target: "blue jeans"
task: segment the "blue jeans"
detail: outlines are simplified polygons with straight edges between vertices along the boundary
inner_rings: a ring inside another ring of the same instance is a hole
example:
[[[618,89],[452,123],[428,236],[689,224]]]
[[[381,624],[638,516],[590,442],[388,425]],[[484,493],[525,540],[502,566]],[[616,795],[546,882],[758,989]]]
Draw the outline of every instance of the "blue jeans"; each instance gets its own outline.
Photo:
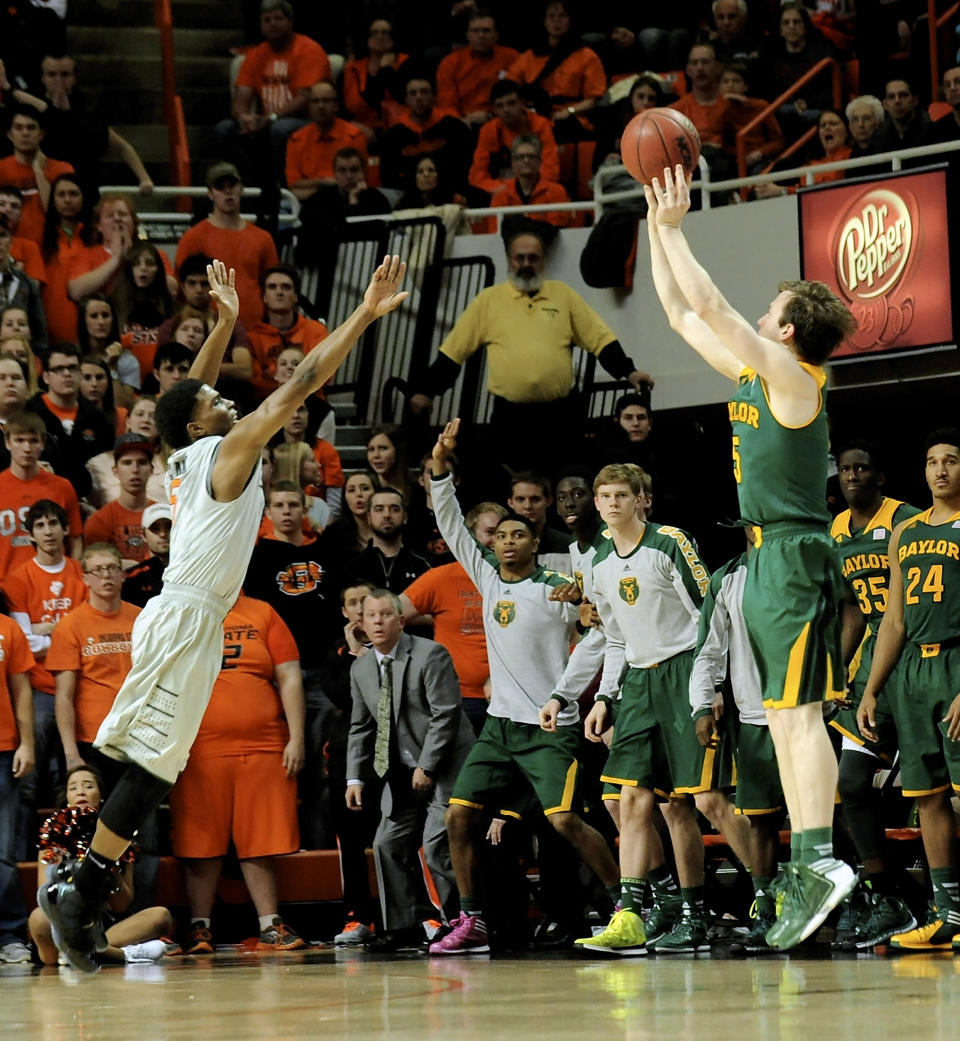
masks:
[[[19,801],[18,790],[20,783],[12,774],[14,751],[2,751],[0,755],[0,946],[22,939],[27,916],[21,887],[16,855],[16,824]]]
[[[64,778],[62,745],[56,725],[54,696],[34,689],[33,694],[35,749],[35,769],[21,781],[19,787],[20,812],[17,825],[17,843],[16,852],[19,860],[34,860],[37,855],[37,837],[42,820],[37,817],[37,809],[42,806],[54,807]]]

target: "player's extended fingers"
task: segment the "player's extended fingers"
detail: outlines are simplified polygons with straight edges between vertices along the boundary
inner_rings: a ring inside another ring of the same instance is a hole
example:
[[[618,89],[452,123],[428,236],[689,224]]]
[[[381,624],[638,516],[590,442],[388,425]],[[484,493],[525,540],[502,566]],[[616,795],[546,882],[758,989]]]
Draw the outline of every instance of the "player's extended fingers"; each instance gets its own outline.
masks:
[[[657,178],[654,176],[650,186],[658,206],[664,203],[664,192]]]
[[[664,182],[664,195],[669,204],[675,202],[676,190],[672,172],[669,167],[665,167],[663,172]]]

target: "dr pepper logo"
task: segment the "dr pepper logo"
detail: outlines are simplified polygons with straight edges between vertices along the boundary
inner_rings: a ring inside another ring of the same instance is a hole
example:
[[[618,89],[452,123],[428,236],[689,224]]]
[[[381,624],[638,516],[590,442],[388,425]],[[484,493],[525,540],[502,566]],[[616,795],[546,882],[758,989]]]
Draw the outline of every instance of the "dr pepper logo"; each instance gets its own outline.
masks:
[[[911,258],[916,218],[911,212],[911,203],[916,206],[913,198],[888,189],[877,188],[856,199],[841,222],[834,252],[839,285],[850,301],[871,300],[889,293],[905,273]]]

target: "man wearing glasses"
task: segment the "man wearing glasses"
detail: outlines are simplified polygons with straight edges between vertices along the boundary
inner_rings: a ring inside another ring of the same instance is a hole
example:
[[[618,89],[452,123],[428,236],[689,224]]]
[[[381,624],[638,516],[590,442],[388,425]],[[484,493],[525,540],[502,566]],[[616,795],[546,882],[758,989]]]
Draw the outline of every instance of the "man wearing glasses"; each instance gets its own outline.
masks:
[[[79,395],[81,352],[74,344],[61,343],[48,350],[42,358],[42,374],[47,390],[39,392],[27,402],[27,408],[40,416],[48,434],[60,450],[61,463],[56,472],[71,482],[79,498],[86,498],[91,488],[91,479],[85,465],[90,458],[114,447],[115,433],[105,415]]]

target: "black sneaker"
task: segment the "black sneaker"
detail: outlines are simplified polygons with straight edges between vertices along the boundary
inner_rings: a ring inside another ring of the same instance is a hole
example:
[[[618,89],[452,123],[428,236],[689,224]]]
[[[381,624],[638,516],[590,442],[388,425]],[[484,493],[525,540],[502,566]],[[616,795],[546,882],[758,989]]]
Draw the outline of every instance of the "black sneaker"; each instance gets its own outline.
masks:
[[[94,956],[108,947],[101,920],[99,907],[91,904],[76,888],[74,878],[78,864],[75,860],[62,862],[56,869],[53,882],[41,886],[37,895],[38,902],[50,921],[60,951],[75,970],[86,973],[95,973],[100,968]]]
[[[409,928],[385,932],[366,941],[363,946],[366,951],[377,953],[386,953],[415,952],[420,950],[425,935],[421,926],[415,926]]]

